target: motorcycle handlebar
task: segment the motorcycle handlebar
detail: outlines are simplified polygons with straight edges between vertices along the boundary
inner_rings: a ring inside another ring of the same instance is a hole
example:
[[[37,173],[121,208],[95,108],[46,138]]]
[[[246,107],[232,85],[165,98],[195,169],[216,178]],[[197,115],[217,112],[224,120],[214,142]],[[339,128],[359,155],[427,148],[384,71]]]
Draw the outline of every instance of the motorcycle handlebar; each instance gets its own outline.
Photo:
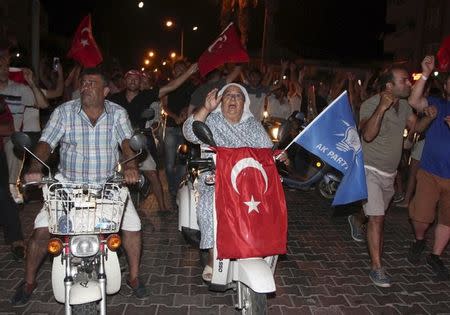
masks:
[[[214,162],[212,158],[209,158],[205,159],[192,159],[188,161],[189,166],[206,167],[210,167],[212,168],[214,164]]]
[[[32,181],[25,183],[21,183],[20,186],[24,189],[25,189],[32,186],[38,186],[47,184],[49,185],[58,182],[57,180],[48,178],[45,178],[39,181]]]

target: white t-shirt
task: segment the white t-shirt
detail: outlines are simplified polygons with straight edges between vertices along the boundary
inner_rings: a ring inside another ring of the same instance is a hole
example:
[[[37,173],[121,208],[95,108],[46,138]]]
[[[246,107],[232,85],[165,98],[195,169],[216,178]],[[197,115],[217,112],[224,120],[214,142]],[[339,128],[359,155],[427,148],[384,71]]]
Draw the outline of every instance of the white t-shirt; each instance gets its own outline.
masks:
[[[250,110],[254,117],[260,122],[263,118],[264,106],[264,102],[266,94],[264,93],[260,93],[262,94],[258,97],[254,94],[249,93],[250,103]]]
[[[40,131],[39,118],[39,110],[33,106],[35,106],[35,100],[33,92],[28,86],[9,80],[6,89],[0,90],[0,94],[4,97],[6,103],[12,115],[13,115],[15,131],[20,131],[21,129],[24,131]],[[37,114],[37,120],[35,119]],[[35,130],[37,126],[38,130]]]
[[[286,98],[284,98],[284,102],[282,104],[274,95],[270,95],[268,99],[268,109],[267,109],[269,117],[274,117],[279,118],[286,119],[291,115],[292,111],[291,105],[288,103]]]

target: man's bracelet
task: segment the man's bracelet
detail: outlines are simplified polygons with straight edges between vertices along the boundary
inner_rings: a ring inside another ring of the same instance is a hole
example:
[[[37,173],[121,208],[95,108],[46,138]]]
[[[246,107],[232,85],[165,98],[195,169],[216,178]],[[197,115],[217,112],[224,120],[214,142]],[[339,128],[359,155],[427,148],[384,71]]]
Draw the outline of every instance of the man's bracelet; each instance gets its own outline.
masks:
[[[421,79],[425,81],[429,78],[423,74],[421,74]]]

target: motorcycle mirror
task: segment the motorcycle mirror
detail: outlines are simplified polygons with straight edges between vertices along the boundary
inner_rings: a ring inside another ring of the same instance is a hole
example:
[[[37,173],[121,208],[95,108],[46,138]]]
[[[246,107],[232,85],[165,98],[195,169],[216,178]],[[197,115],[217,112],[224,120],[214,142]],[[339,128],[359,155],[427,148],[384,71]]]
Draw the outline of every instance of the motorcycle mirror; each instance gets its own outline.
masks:
[[[26,133],[22,132],[14,132],[11,136],[11,140],[14,146],[23,150],[26,148],[27,149],[31,149],[32,145],[31,139]]]
[[[146,121],[148,120],[152,120],[155,116],[155,110],[152,108],[147,108],[149,109],[145,109],[141,114],[141,119]]]
[[[145,147],[146,142],[146,138],[144,134],[140,133],[135,133],[129,141],[130,146],[133,150],[137,152],[141,150]]]
[[[32,142],[31,139],[26,133],[22,132],[14,132],[11,136],[11,140],[13,144],[15,147],[27,152],[40,162],[43,165],[47,168],[49,178],[52,178],[51,171],[50,167],[45,163],[31,151],[32,146]]]
[[[202,142],[213,147],[217,146],[214,140],[212,132],[208,126],[203,122],[199,121],[194,121],[192,126],[195,136]]]

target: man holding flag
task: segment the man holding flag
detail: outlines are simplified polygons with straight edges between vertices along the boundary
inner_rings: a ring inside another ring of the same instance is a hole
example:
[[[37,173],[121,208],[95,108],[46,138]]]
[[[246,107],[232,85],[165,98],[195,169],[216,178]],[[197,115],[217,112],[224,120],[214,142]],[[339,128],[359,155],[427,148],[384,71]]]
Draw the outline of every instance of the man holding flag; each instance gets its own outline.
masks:
[[[391,280],[382,266],[381,256],[383,251],[384,227],[385,213],[394,194],[394,183],[397,169],[402,153],[404,128],[413,129],[419,132],[423,131],[433,119],[436,113],[431,110],[418,122],[406,99],[411,94],[411,85],[409,73],[403,67],[393,66],[384,71],[380,76],[379,80],[382,92],[371,97],[361,105],[360,114],[360,128],[362,139],[362,148],[364,155],[364,163],[368,195],[367,201],[363,203],[364,214],[368,217],[367,232],[367,240],[371,264],[370,278],[374,284],[380,287],[391,287]],[[356,216],[350,216],[349,221],[352,231],[352,237],[356,240],[355,235],[360,237],[363,233],[357,232],[361,227],[364,219]]]

